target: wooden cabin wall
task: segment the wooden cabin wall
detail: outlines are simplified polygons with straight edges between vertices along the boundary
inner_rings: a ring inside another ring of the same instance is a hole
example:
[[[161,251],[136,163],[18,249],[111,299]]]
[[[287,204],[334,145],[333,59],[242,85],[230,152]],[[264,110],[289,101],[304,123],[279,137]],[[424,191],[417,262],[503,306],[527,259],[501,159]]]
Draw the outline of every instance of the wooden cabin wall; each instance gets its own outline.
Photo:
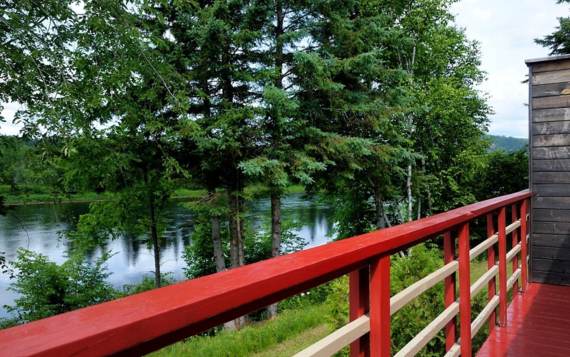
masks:
[[[530,64],[530,131],[529,135],[530,187],[536,195],[532,202],[532,213],[530,249],[531,260],[530,265],[532,281],[556,284],[570,285],[570,59],[564,59]]]

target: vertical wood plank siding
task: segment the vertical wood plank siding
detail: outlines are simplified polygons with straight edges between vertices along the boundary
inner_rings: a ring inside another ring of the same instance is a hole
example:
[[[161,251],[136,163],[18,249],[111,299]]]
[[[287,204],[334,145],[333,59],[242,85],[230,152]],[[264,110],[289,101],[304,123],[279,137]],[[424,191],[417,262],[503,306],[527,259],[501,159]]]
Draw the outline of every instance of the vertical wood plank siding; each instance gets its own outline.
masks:
[[[570,285],[570,268],[570,58],[566,56],[535,61],[528,61],[530,81],[529,85],[530,117],[529,133],[530,185],[532,190],[536,195],[532,201],[530,253],[531,281]]]

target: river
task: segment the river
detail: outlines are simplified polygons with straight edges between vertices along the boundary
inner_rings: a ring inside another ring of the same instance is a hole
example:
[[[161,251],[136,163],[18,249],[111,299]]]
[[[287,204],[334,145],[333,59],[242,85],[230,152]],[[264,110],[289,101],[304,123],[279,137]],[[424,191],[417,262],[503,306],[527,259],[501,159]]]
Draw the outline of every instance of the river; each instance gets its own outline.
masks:
[[[4,252],[9,261],[14,259],[19,248],[26,248],[46,256],[52,261],[59,263],[64,262],[69,248],[63,233],[72,227],[80,215],[88,211],[88,204],[63,204],[61,205],[40,205],[18,206],[9,210],[6,215],[0,217],[0,252]],[[152,250],[145,242],[146,237],[134,237],[126,235],[108,242],[107,247],[114,255],[105,263],[110,274],[108,281],[114,286],[119,288],[126,284],[139,283],[145,275],[153,274],[154,266]],[[294,226],[293,231],[307,243],[306,248],[323,244],[333,239],[330,235],[332,231],[331,209],[315,198],[308,198],[301,194],[290,194],[282,200],[282,213],[284,221],[293,222]],[[192,211],[186,203],[180,202],[169,205],[165,211],[166,223],[165,240],[161,247],[161,268],[163,272],[169,272],[177,280],[184,279],[183,269],[186,265],[183,256],[184,249],[190,242],[193,229]],[[246,218],[253,228],[259,230],[269,226],[270,199],[257,199],[249,202]],[[0,317],[6,317],[7,313],[2,306],[12,304],[17,295],[8,289],[10,282],[8,275],[0,274]],[[90,259],[96,258],[101,252],[94,252]]]

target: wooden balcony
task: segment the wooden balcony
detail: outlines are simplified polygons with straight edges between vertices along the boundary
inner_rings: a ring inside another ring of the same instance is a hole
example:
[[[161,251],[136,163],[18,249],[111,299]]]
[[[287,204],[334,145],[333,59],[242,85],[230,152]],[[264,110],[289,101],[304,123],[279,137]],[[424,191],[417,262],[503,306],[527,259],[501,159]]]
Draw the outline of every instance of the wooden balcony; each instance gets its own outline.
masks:
[[[570,308],[569,300],[570,294],[570,287],[535,283],[530,283],[525,294],[516,294],[507,310],[507,326],[497,328],[492,332],[485,343],[476,355],[480,357],[505,356],[526,356],[565,357],[570,356],[570,340],[569,336]]]
[[[157,349],[341,276],[349,273],[350,288],[349,297],[351,322],[298,354],[302,356],[328,356],[350,344],[351,356],[410,356],[416,354],[441,330],[445,331],[447,356],[471,356],[474,352],[470,341],[487,323],[491,331],[490,337],[479,352],[479,356],[570,355],[570,339],[566,339],[570,313],[566,296],[569,288],[528,283],[528,237],[527,232],[530,192],[525,191],[477,203],[423,219],[235,269],[143,293],[0,331],[0,356],[63,356],[72,355],[97,356],[115,354],[140,355]],[[390,330],[390,316],[424,292],[443,280],[445,309],[400,351],[391,351]],[[396,294],[390,297],[390,255],[436,237],[443,238],[444,266]],[[469,228],[474,219],[486,220],[487,238],[477,245],[471,246]],[[487,251],[487,271],[474,282],[470,281],[471,262]],[[471,299],[487,288],[487,305],[475,319],[471,319]],[[508,306],[508,291],[513,291],[513,302]],[[513,273],[508,277],[507,264]]]

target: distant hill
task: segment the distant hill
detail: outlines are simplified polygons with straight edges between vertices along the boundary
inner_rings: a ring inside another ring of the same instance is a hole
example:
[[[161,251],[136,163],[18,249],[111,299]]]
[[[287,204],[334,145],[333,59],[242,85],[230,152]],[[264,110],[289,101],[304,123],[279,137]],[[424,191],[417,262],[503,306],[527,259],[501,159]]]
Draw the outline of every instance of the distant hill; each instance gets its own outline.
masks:
[[[488,137],[491,141],[490,151],[503,150],[509,152],[513,152],[522,149],[528,145],[528,139],[524,138],[519,138],[504,136],[492,135],[488,135]]]

